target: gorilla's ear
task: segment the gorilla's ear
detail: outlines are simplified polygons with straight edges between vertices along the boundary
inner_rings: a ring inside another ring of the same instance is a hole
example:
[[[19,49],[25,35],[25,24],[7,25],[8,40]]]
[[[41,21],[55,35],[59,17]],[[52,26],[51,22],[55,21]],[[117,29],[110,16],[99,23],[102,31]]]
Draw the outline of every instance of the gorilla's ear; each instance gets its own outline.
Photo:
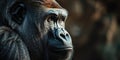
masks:
[[[12,4],[12,6],[10,6],[8,12],[10,15],[12,20],[15,22],[19,24],[23,24],[22,23],[25,17],[26,12],[26,8],[24,3],[20,2],[15,2],[17,3]]]

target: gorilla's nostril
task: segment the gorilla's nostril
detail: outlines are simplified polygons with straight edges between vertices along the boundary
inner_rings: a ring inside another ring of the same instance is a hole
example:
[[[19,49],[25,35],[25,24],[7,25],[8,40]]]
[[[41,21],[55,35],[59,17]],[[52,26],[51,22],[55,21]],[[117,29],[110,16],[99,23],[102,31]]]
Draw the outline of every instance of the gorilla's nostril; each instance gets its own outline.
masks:
[[[66,34],[66,37],[69,37],[69,34]]]
[[[66,39],[64,34],[60,34],[61,37],[65,39]]]

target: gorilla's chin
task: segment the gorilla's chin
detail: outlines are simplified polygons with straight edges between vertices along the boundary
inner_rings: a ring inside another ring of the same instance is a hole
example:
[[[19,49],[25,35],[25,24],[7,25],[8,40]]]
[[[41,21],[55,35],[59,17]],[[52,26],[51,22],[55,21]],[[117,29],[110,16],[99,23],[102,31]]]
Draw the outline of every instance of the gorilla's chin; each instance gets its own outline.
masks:
[[[71,44],[70,43],[68,44],[64,44],[63,42],[59,42],[62,40],[56,39],[49,39],[48,42],[48,51],[49,49],[48,54],[48,58],[51,60],[70,60],[73,53],[73,48]]]

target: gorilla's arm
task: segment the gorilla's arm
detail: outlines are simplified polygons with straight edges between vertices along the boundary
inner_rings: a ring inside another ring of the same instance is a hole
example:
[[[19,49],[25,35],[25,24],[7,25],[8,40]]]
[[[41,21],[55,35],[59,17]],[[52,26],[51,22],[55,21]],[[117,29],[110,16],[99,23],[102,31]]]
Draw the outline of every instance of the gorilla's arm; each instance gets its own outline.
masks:
[[[14,32],[10,29],[6,27],[0,27],[0,60],[30,60],[29,54],[27,48],[20,37],[19,36],[19,35]]]

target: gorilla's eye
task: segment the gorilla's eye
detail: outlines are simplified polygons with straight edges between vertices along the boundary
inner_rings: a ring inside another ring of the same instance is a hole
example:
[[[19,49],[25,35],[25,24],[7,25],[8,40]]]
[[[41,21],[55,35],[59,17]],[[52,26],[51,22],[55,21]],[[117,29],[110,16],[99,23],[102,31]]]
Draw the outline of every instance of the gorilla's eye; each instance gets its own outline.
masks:
[[[54,14],[50,14],[48,17],[48,22],[52,21],[57,22],[58,18],[58,16]]]
[[[11,6],[10,5],[9,12],[11,17],[13,21],[17,22],[15,23],[21,24],[24,19],[26,11],[25,4],[21,2],[16,2],[16,3]]]
[[[66,17],[65,16],[61,16],[62,21],[66,21]]]
[[[51,21],[52,20],[55,22],[57,22],[58,18],[58,16],[54,14],[55,15],[51,15],[50,19],[51,17]]]

